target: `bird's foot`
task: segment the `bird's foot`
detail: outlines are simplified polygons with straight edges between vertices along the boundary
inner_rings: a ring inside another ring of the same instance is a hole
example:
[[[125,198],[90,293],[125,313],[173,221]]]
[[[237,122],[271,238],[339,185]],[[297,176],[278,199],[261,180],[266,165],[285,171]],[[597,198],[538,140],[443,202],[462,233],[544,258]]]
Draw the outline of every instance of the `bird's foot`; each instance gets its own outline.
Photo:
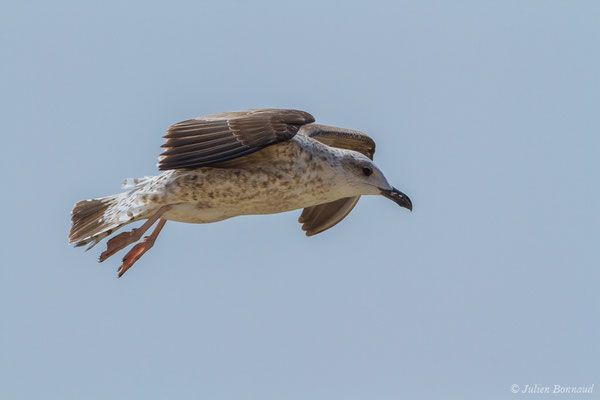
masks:
[[[133,243],[137,242],[148,229],[166,212],[173,207],[170,205],[166,205],[158,209],[145,223],[129,232],[124,232],[114,237],[107,242],[107,250],[102,253],[99,258],[99,262],[102,262],[120,250]],[[156,237],[164,225],[163,219],[158,225],[161,226],[150,236]]]
[[[117,252],[129,245],[139,240],[143,232],[140,233],[138,229],[134,229],[129,232],[123,232],[107,241],[107,249],[101,254],[99,258],[99,262],[102,262]]]
[[[141,256],[153,246],[157,237],[167,221],[161,218],[157,225],[153,231],[149,236],[144,237],[143,241],[135,245],[125,256],[122,261],[121,266],[117,269],[118,273],[118,277],[121,277]]]
[[[136,244],[124,257],[121,264],[117,270],[119,279],[147,250],[154,246],[155,238],[151,236],[146,236],[141,243]]]

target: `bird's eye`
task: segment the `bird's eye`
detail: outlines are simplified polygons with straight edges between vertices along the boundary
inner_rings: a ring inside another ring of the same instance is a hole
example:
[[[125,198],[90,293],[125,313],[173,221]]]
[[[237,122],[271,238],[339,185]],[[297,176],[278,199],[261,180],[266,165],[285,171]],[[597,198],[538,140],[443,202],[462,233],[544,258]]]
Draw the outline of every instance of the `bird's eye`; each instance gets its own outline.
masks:
[[[370,176],[373,172],[373,170],[371,168],[365,167],[362,170],[363,174],[366,176]]]

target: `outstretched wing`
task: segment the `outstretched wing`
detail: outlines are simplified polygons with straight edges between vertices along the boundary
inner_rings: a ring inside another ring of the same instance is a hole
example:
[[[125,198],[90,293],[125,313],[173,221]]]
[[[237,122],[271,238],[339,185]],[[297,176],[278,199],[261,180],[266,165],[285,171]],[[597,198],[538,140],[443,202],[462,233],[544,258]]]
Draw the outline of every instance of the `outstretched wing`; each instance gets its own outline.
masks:
[[[215,114],[185,121],[175,124],[168,128],[165,142],[161,147],[167,148],[160,156],[158,165],[160,170],[202,167],[237,158],[254,152],[274,144],[289,140],[296,134],[302,125],[314,122],[312,115],[298,110],[268,109],[261,109]]]
[[[367,135],[362,132],[340,128],[314,124],[303,126],[299,133],[304,134],[329,146],[352,150],[359,152],[372,159],[375,151],[375,142]],[[322,232],[334,226],[347,216],[352,210],[359,200],[360,196],[355,197],[343,198],[335,201],[305,208],[300,216],[298,221],[303,224],[302,227],[308,237]]]

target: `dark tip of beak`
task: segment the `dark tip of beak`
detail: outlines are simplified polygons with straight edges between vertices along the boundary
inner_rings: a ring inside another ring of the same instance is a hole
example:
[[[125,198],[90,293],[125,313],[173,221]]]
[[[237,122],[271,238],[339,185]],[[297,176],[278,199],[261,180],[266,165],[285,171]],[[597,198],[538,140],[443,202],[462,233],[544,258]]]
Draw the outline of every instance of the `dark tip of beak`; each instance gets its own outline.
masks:
[[[402,207],[412,211],[413,208],[412,203],[409,197],[395,188],[390,189],[392,190],[381,190],[381,195],[393,201]]]

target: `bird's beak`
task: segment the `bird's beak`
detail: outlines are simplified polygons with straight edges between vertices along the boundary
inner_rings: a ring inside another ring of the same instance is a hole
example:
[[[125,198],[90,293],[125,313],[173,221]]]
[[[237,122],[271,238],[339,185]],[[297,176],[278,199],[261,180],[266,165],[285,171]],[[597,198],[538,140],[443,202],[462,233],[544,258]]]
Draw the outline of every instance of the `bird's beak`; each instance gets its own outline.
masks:
[[[395,188],[391,187],[393,188],[389,190],[380,189],[383,196],[395,202],[400,206],[412,211],[412,203],[409,197]]]

